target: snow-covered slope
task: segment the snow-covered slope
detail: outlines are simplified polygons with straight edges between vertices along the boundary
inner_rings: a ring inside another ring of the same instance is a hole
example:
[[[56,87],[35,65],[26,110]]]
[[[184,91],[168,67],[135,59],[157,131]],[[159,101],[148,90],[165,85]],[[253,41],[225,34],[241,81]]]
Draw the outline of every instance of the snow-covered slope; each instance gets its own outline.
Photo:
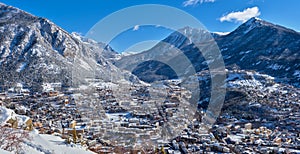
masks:
[[[0,149],[0,153],[3,154],[12,154],[12,152],[7,151]]]
[[[282,104],[277,106],[276,103],[296,104],[293,110],[298,111],[298,107],[296,107],[299,103],[300,93],[299,89],[289,85],[285,84],[276,83],[274,78],[268,75],[255,72],[256,71],[234,70],[227,70],[226,87],[226,96],[223,108],[232,107],[244,106],[249,107],[258,106],[268,106],[266,107],[275,106],[280,108]],[[203,71],[196,73],[200,84],[200,94],[199,107],[206,109],[209,103],[210,99],[210,93],[207,92],[211,90],[211,79],[210,75],[208,71]],[[250,110],[246,110],[246,108],[243,108],[244,113],[250,114]],[[194,81],[192,76],[185,82]],[[256,114],[261,114],[259,110]],[[266,114],[266,117],[271,116]],[[233,110],[229,111],[232,112]]]
[[[63,139],[62,139],[58,136],[42,134],[38,134],[37,132],[33,132],[29,135],[32,137],[32,140],[28,141],[29,142],[24,143],[24,149],[25,153],[36,154],[83,154],[92,154],[94,153],[81,146],[77,145],[67,145],[64,141]]]
[[[81,35],[77,33],[74,32],[70,34],[79,40],[80,40],[88,47],[94,52],[96,60],[101,60],[100,56],[101,57],[105,57],[104,58],[109,60],[111,59],[115,59],[119,57],[120,55],[119,53],[115,51],[108,45],[101,42],[97,42],[94,40],[84,37]]]
[[[86,148],[79,145],[71,144],[69,145],[65,143],[64,139],[58,136],[42,134],[39,134],[37,130],[33,130],[35,131],[29,132],[30,136],[30,140],[29,140],[22,144],[22,149],[23,149],[25,153],[36,154],[65,154],[69,153],[80,154],[90,154],[94,153],[90,151]],[[21,126],[30,118],[28,117],[23,115],[19,115],[17,114],[12,110],[2,106],[0,106],[0,126],[4,126],[9,119],[17,119],[18,121],[18,125]],[[6,151],[2,149],[0,149],[0,154],[11,154],[11,152]]]
[[[110,80],[112,75],[116,77],[122,77],[124,74],[119,69],[109,62],[102,56],[104,52],[107,56],[109,52],[113,54],[113,50],[107,47],[103,49],[104,45],[90,41],[83,41],[80,37],[70,34],[53,23],[46,19],[34,16],[16,8],[0,3],[0,72],[1,76],[0,83],[2,89],[7,89],[17,82],[22,83],[26,86],[34,90],[41,90],[40,86],[42,82],[55,82],[53,83],[62,82],[63,86],[69,86],[72,84],[79,82],[85,78],[97,77],[106,80]]]
[[[5,108],[5,107],[0,106],[0,125],[5,125],[8,120],[11,119],[17,119],[18,121],[18,126],[23,126],[25,123],[29,118],[29,117],[23,115],[19,115],[14,112],[13,110]]]

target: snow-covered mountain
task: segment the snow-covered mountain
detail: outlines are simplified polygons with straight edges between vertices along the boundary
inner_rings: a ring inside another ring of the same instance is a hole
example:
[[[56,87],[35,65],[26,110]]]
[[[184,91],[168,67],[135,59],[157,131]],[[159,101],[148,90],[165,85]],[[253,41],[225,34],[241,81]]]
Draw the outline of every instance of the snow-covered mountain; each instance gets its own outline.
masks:
[[[144,60],[146,61],[150,59],[162,59],[165,61],[172,60],[173,57],[180,54],[180,53],[179,49],[183,48],[188,45],[192,45],[195,43],[199,43],[213,39],[209,32],[204,30],[194,29],[190,27],[185,27],[176,31],[149,50],[136,54],[125,56],[115,62],[115,65],[121,68],[130,70],[131,69],[135,69],[131,66],[137,64]]]
[[[231,68],[238,68],[248,70],[252,70],[275,77],[277,81],[287,83],[299,87],[300,75],[300,57],[299,53],[300,49],[300,33],[290,29],[277,25],[268,22],[257,18],[252,18],[227,35],[219,35],[214,33],[211,35],[207,32],[187,27],[173,33],[161,42],[151,49],[142,53],[121,58],[116,64],[119,67],[133,70],[136,75],[143,79],[143,74],[150,74],[142,71],[145,67],[150,65],[152,62],[144,63],[136,68],[128,68],[134,63],[138,63],[138,60],[142,59],[145,61],[148,59],[153,59],[154,56],[159,55],[159,56],[171,54],[177,48],[181,50],[190,60],[196,69],[196,71],[207,70],[207,62],[200,53],[198,48],[194,45],[202,46],[203,43],[211,41],[212,38],[214,38],[219,47],[223,57],[226,67]],[[201,48],[202,51],[209,50],[209,45],[203,45],[207,48]],[[148,70],[154,72],[151,76],[155,78],[155,72],[149,68]],[[166,76],[174,76],[174,74],[163,74]]]
[[[222,52],[225,61],[227,65],[236,65],[243,69],[249,70],[253,70],[270,75],[276,78],[277,81],[291,84],[299,87],[300,76],[296,74],[300,69],[300,33],[290,29],[277,25],[267,22],[257,18],[252,18],[247,22],[243,24],[234,31],[228,35],[219,37],[216,40]]]
[[[119,55],[120,57],[120,54],[114,50],[108,45],[104,43],[95,41],[95,40],[90,39],[83,36],[82,35],[75,32],[74,31],[71,35],[80,40],[93,51],[96,56],[94,57],[98,57],[100,56],[104,57],[104,58],[109,60],[110,59],[114,59],[118,58]]]
[[[103,44],[90,40],[82,38],[75,34],[70,34],[50,21],[44,18],[34,16],[16,8],[0,3],[0,70],[1,77],[0,84],[2,89],[7,89],[16,83],[21,83],[28,87],[39,90],[42,82],[49,82],[53,83],[62,82],[63,86],[69,86],[75,83],[82,82],[83,79],[93,77],[99,78],[105,80],[111,80],[111,76],[120,77],[124,75],[131,76],[130,73],[123,72],[105,59],[102,55],[106,55],[106,57],[113,56],[114,54],[113,50]]]

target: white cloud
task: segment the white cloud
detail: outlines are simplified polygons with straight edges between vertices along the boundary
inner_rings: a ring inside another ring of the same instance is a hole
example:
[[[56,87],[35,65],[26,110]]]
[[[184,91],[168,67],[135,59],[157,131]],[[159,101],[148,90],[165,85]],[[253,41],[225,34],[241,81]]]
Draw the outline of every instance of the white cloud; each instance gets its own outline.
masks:
[[[222,22],[226,21],[233,22],[231,21],[238,22],[245,22],[251,18],[253,17],[257,17],[261,14],[258,7],[251,7],[253,8],[248,8],[242,11],[234,12],[228,13],[230,14],[225,15],[219,19]]]
[[[185,0],[187,1],[183,2],[183,4],[186,8],[186,6],[195,5],[199,3],[202,4],[203,3],[210,2],[214,2],[217,0]]]
[[[140,26],[139,25],[135,25],[133,29],[133,31],[135,31],[139,30]]]

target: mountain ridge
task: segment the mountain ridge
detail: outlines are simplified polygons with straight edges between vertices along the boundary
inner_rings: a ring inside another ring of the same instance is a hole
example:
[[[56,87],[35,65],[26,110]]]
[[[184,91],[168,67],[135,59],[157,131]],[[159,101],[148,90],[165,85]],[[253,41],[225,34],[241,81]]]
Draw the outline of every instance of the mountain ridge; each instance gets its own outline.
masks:
[[[232,66],[236,66],[241,69],[258,71],[258,72],[270,75],[276,77],[278,82],[284,82],[298,87],[299,85],[300,78],[294,75],[300,66],[297,62],[299,60],[300,42],[300,33],[288,28],[278,25],[256,18],[251,18],[233,31],[226,35],[208,37],[207,31],[202,33],[198,29],[184,28],[179,30],[179,32],[175,32],[165,38],[162,42],[173,45],[184,53],[190,59],[197,71],[201,71],[207,69],[207,65],[205,60],[195,45],[209,40],[213,37],[215,41],[218,45],[223,56],[224,61],[227,68],[231,68]],[[131,59],[134,59],[138,57],[143,57],[145,60],[154,58],[148,55],[155,55],[155,51],[160,53],[164,52],[169,53],[171,49],[161,43],[159,43],[151,49],[135,55],[131,55],[127,57],[123,57],[115,63],[118,67],[125,68],[124,66],[130,66],[137,61]],[[191,33],[186,36],[179,33],[183,31],[194,31],[199,33]],[[138,67],[134,74],[138,76],[141,71],[137,69],[143,69]]]
[[[1,46],[0,51],[0,59],[1,77],[0,83],[2,91],[18,83],[22,83],[26,87],[39,91],[43,82],[62,82],[64,86],[70,86],[78,83],[85,82],[83,78],[99,78],[105,81],[111,80],[111,76],[119,77],[121,78],[125,76],[127,78],[131,76],[134,78],[129,72],[121,71],[102,56],[102,52],[107,49],[101,47],[99,44],[93,44],[86,42],[84,42],[77,37],[75,37],[63,29],[47,19],[34,16],[22,10],[4,4],[0,4],[0,42]]]

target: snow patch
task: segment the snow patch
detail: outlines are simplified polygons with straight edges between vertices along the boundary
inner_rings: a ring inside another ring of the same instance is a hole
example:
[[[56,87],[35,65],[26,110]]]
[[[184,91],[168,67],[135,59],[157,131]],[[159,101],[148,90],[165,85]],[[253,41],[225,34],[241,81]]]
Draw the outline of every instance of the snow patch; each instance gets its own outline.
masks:
[[[273,64],[267,67],[268,68],[275,70],[279,70],[283,68],[284,66],[276,64]]]
[[[12,152],[6,151],[2,149],[0,149],[0,153],[3,154],[12,154]]]
[[[230,32],[213,32],[213,33],[218,35],[223,36],[230,34]]]
[[[20,126],[24,125],[27,120],[29,120],[29,117],[21,115],[16,114],[13,110],[9,109],[6,108],[1,106],[0,109],[0,123],[1,125],[5,125],[8,120],[11,119],[17,119],[18,121],[18,125]]]
[[[58,153],[65,154],[63,153],[86,154],[93,154],[93,152],[86,149],[86,148],[79,145],[73,144],[65,144],[64,139],[63,139],[58,136],[48,135],[44,134],[40,134],[32,132],[30,135],[32,138],[32,140],[24,144],[25,149],[25,153],[38,154],[45,154]]]
[[[261,82],[260,82],[256,80],[237,80],[239,81],[234,81],[229,83],[229,85],[228,83],[229,87],[244,87],[242,86],[251,87],[255,87],[262,86]]]
[[[298,78],[300,78],[300,71],[298,70],[296,70],[293,75]]]
[[[25,68],[27,64],[25,61],[24,63],[22,63],[16,71],[16,72],[20,72],[25,69]]]

